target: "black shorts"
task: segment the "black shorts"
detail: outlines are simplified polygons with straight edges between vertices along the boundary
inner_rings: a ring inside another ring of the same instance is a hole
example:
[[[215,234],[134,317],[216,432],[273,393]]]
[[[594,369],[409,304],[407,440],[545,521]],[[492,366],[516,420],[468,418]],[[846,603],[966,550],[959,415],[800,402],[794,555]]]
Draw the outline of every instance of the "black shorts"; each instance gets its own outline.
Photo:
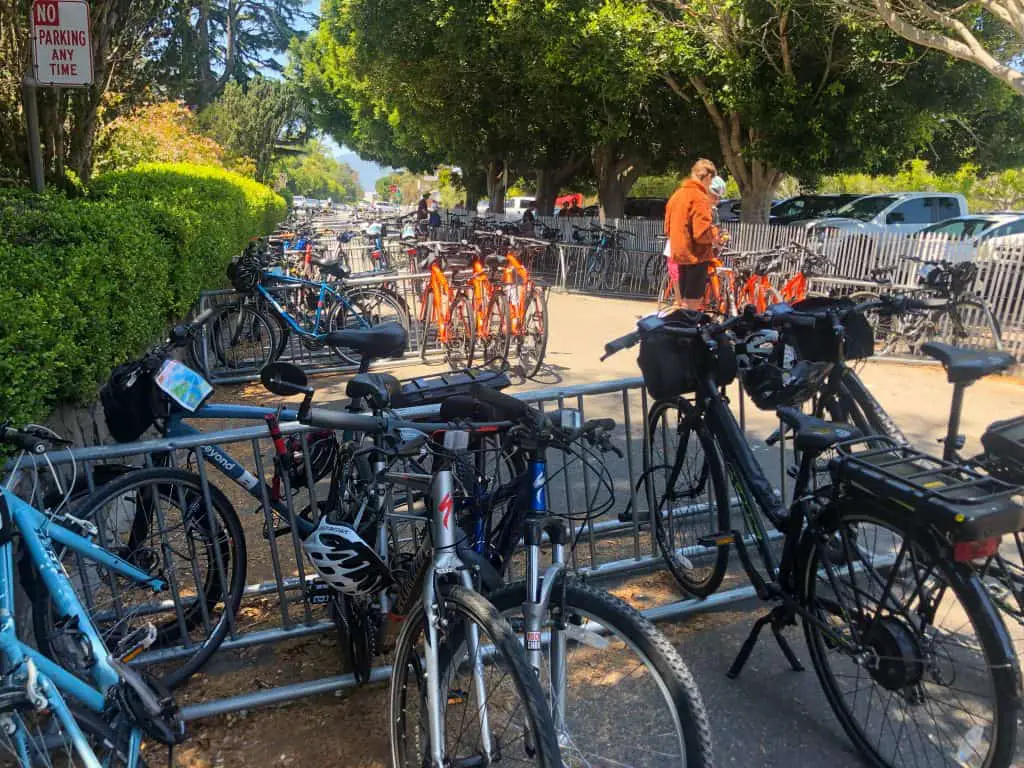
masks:
[[[701,262],[696,264],[679,266],[679,279],[681,295],[685,299],[693,300],[704,299],[708,276],[708,268],[706,263]]]

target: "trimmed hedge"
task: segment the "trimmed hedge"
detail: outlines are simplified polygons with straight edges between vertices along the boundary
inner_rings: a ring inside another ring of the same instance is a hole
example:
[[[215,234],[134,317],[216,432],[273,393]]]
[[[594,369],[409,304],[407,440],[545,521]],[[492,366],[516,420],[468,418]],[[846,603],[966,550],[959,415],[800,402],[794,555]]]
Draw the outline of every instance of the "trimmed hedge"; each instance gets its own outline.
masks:
[[[148,164],[98,177],[86,198],[75,199],[53,192],[37,196],[21,190],[0,190],[0,417],[18,424],[46,417],[59,403],[89,403],[114,366],[139,353],[191,307],[201,290],[223,285],[226,265],[252,236],[268,233],[285,214],[285,201],[264,186],[221,169],[185,164]]]

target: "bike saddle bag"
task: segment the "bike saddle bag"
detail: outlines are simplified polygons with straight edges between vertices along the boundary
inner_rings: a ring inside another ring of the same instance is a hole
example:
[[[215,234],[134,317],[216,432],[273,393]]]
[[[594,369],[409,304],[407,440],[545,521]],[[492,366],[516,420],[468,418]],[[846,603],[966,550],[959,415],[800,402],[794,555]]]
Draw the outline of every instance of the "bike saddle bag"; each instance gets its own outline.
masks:
[[[115,440],[122,443],[135,441],[154,423],[153,404],[153,379],[142,360],[121,364],[115,368],[106,384],[101,388],[100,397],[108,429]]]
[[[986,430],[981,439],[985,452],[986,468],[997,477],[1007,482],[1017,485],[1024,485],[1024,415],[1015,418],[993,422]]]
[[[819,321],[812,327],[794,327],[787,329],[786,336],[796,349],[799,358],[814,362],[839,362],[838,340],[829,311],[845,311],[854,306],[850,300],[844,298],[812,297],[793,303],[792,308],[795,312],[819,315]],[[873,327],[862,312],[847,313],[842,320],[843,330],[843,358],[847,360],[862,359],[873,356],[875,343]]]
[[[883,437],[867,437],[838,444],[836,457],[829,463],[833,481],[849,490],[872,497],[896,516],[905,518],[914,525],[936,529],[950,543],[966,542],[1001,536],[1024,528],[1024,504],[1017,488],[966,466],[941,460]]]

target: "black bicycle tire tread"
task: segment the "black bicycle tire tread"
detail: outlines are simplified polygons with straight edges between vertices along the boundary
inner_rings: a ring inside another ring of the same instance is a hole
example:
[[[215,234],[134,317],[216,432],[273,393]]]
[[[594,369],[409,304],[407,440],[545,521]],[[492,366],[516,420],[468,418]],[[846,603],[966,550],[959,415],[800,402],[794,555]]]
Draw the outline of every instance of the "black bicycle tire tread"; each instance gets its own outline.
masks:
[[[208,661],[226,638],[232,622],[227,615],[237,616],[244,591],[247,567],[247,554],[244,530],[233,506],[220,490],[210,484],[211,501],[218,510],[222,524],[228,529],[234,552],[228,597],[230,601],[220,592],[217,599],[225,605],[222,617],[206,640],[195,644],[198,651],[160,680],[171,689],[184,682]],[[190,481],[201,487],[200,476],[181,469],[165,467],[153,467],[130,472],[99,487],[76,508],[76,515],[88,519],[90,509],[104,505],[113,497],[134,486],[176,481]],[[49,595],[44,592],[32,598],[33,627],[42,652],[52,659],[52,651],[44,638],[48,635],[47,621],[50,607]]]
[[[968,566],[953,563],[936,551],[931,553],[945,574],[955,576],[950,582],[967,617],[975,616],[977,623],[971,622],[978,631],[978,640],[985,651],[986,659],[991,661],[989,650],[996,645],[1002,646],[1003,658],[996,659],[991,671],[996,698],[1006,700],[999,710],[1002,723],[996,727],[999,739],[995,757],[988,765],[995,766],[1010,765],[1014,756],[1020,700],[1017,693],[1018,689],[1019,670],[1013,662],[1015,655],[1013,644],[999,617],[999,612],[973,569]],[[835,692],[826,683],[821,667],[822,662],[811,639],[810,622],[803,621],[803,629],[809,655],[823,692],[841,726],[862,758],[876,768],[893,768],[890,764],[881,760],[878,756],[854,729],[835,697]],[[803,553],[802,571],[799,575],[800,599],[804,605],[809,605],[808,579],[817,579],[817,568],[811,573],[811,564],[816,560],[808,554],[814,545],[813,539],[807,538],[800,548]],[[868,514],[861,506],[854,515],[859,519],[873,517],[896,532],[906,530],[905,521],[874,507]],[[965,596],[975,604],[971,607],[964,603]],[[984,610],[984,600],[989,602],[991,610]],[[809,538],[812,534],[805,532],[804,536]],[[1000,627],[1003,635],[1000,639]]]
[[[702,583],[697,583],[686,575],[686,569],[679,563],[671,550],[665,525],[660,514],[661,501],[655,500],[654,524],[659,550],[671,574],[682,589],[696,597],[706,597],[714,593],[721,584],[728,570],[729,545],[717,546],[715,565],[708,578]],[[717,486],[715,492],[717,500],[719,531],[729,530],[731,522],[728,501],[728,487],[725,481],[725,474],[714,438],[704,422],[698,422],[697,428],[702,449],[706,456],[715,456],[711,461],[712,482]],[[652,445],[655,438],[657,421],[653,418],[660,407],[674,407],[681,411],[693,408],[685,399],[658,400],[651,407],[648,414],[648,432]],[[712,450],[708,455],[708,441]]]
[[[438,589],[444,600],[459,604],[465,613],[475,622],[486,629],[487,634],[502,651],[506,661],[513,667],[512,676],[516,679],[518,691],[532,723],[545,725],[545,748],[538,750],[539,765],[545,768],[561,768],[560,752],[548,712],[545,698],[540,682],[525,656],[523,649],[511,627],[489,600],[479,593],[458,585],[441,584]],[[421,599],[406,618],[396,643],[394,655],[395,660],[408,657],[410,652],[403,648],[417,637],[422,626],[424,606]],[[388,702],[393,765],[400,765],[395,749],[398,741],[395,735],[397,720],[393,713],[394,695],[394,682],[389,685]],[[396,681],[399,676],[393,673],[390,680]]]
[[[484,317],[484,323],[488,333],[488,338],[483,340],[484,355],[489,347],[490,322],[492,309],[499,304],[503,315],[502,325],[504,329],[500,343],[500,350],[502,355],[488,359],[485,355],[481,359],[482,365],[491,366],[500,361],[499,367],[507,366],[511,345],[511,310],[507,295],[502,289],[498,288],[493,293],[488,302]]]
[[[670,691],[682,724],[687,747],[686,768],[714,768],[713,741],[709,717],[696,681],[682,657],[663,633],[649,620],[622,599],[573,577],[564,575],[566,602],[596,615],[603,614],[602,626],[613,626],[636,645],[650,661]],[[520,606],[525,598],[525,581],[505,585],[487,596],[499,611],[503,602],[508,601],[514,609],[516,600]],[[552,594],[556,597],[562,593],[557,584]],[[574,601],[573,597],[584,597]]]

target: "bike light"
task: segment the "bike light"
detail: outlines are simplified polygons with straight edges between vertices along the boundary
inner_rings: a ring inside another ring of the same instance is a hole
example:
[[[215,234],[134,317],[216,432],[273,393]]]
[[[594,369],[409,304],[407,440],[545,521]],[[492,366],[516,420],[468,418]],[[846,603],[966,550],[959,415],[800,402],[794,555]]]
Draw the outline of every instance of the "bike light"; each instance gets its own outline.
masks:
[[[1000,541],[1000,537],[992,537],[973,541],[959,542],[954,544],[953,553],[953,561],[961,563],[967,563],[974,560],[990,557],[997,551]]]

